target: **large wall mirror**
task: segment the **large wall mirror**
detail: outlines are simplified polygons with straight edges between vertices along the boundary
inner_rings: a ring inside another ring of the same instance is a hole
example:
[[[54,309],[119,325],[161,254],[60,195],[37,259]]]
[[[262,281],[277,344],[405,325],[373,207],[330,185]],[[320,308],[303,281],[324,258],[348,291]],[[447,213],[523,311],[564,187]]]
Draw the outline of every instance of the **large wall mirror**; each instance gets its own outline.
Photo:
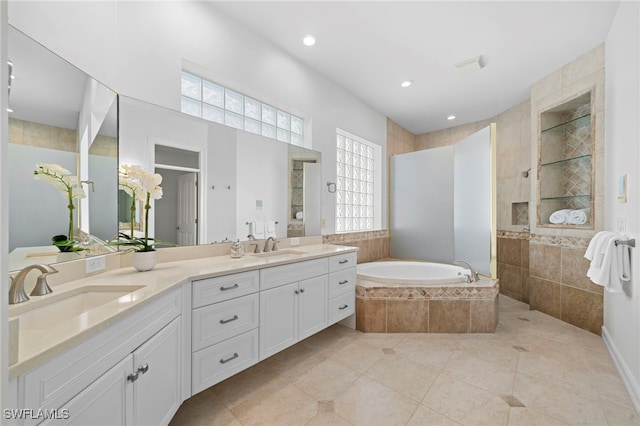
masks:
[[[106,252],[102,241],[113,238],[117,230],[116,201],[117,189],[117,96],[114,92],[9,25],[8,34],[8,53],[13,75],[9,91],[9,176],[10,180],[9,207],[10,212],[9,259],[9,270],[13,271],[35,263],[54,263]],[[52,244],[52,236],[69,233],[69,205],[63,193],[48,182],[34,179],[36,164],[53,164],[61,166],[77,177],[87,197],[73,200],[72,219],[73,236],[82,250],[62,253]]]
[[[321,153],[215,123],[137,100],[121,96],[119,120],[119,156],[121,164],[136,164],[162,175],[163,197],[154,203],[149,221],[150,233],[157,239],[182,245],[204,244],[247,240],[250,234],[260,240],[269,236],[280,238],[320,235],[321,189]],[[119,220],[121,232],[131,232],[130,205],[131,199],[120,190]],[[136,215],[133,220],[134,233],[142,232],[141,215]]]

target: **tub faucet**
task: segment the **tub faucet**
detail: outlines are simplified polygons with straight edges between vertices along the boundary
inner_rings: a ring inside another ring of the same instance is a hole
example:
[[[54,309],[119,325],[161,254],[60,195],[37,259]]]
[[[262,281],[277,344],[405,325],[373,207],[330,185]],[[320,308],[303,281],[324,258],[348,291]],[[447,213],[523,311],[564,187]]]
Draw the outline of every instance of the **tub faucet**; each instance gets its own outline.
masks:
[[[473,269],[473,267],[467,262],[463,260],[455,260],[451,263],[454,264],[461,264],[463,265],[470,271],[469,282],[476,282],[480,280],[479,275],[477,271]]]
[[[37,264],[33,265],[30,265],[24,268],[16,274],[11,281],[11,285],[9,291],[9,304],[16,304],[28,301],[29,299],[24,289],[24,281],[26,276],[31,270],[36,269],[40,270],[42,274],[38,276],[35,287],[30,294],[32,296],[41,296],[52,292],[53,291],[49,286],[46,280],[47,276],[58,272],[56,269],[48,265],[42,264]]]

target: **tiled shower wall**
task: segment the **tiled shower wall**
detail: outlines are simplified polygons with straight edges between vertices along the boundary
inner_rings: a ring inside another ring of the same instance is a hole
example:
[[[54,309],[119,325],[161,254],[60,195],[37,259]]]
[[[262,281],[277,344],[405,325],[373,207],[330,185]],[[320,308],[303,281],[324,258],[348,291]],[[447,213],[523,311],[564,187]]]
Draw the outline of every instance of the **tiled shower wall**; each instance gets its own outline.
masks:
[[[498,231],[497,238],[497,271],[500,282],[500,293],[529,304],[529,233],[523,233],[504,231]]]

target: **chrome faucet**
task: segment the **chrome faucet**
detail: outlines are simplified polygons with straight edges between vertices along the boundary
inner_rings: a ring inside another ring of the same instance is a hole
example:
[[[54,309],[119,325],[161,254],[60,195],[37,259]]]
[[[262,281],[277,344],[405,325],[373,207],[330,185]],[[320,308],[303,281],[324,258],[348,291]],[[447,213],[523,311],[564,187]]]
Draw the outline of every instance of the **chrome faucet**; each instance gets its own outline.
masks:
[[[468,282],[475,282],[479,281],[479,273],[475,270],[473,268],[469,263],[463,260],[455,260],[451,262],[453,263],[451,264],[461,264],[463,265],[470,271],[469,280]]]
[[[276,244],[279,242],[273,237],[269,237],[265,242],[265,245],[263,250],[264,252],[277,251],[278,249]],[[271,246],[270,247],[270,242],[273,242]]]
[[[40,296],[48,294],[53,291],[49,286],[46,280],[47,276],[58,272],[56,269],[48,265],[42,264],[28,265],[20,271],[12,278],[9,293],[9,304],[17,304],[30,300],[24,289],[24,281],[27,275],[31,270],[36,269],[40,270],[43,273],[37,277],[36,285],[30,295],[31,296]]]

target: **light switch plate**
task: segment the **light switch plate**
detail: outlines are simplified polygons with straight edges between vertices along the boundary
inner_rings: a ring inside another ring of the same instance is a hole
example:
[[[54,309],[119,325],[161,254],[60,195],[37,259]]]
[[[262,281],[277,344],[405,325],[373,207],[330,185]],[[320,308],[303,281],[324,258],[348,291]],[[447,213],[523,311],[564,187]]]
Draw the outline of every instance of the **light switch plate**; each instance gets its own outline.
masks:
[[[105,269],[106,265],[106,256],[103,255],[99,256],[95,256],[86,258],[85,263],[85,273],[88,274],[94,273]]]

